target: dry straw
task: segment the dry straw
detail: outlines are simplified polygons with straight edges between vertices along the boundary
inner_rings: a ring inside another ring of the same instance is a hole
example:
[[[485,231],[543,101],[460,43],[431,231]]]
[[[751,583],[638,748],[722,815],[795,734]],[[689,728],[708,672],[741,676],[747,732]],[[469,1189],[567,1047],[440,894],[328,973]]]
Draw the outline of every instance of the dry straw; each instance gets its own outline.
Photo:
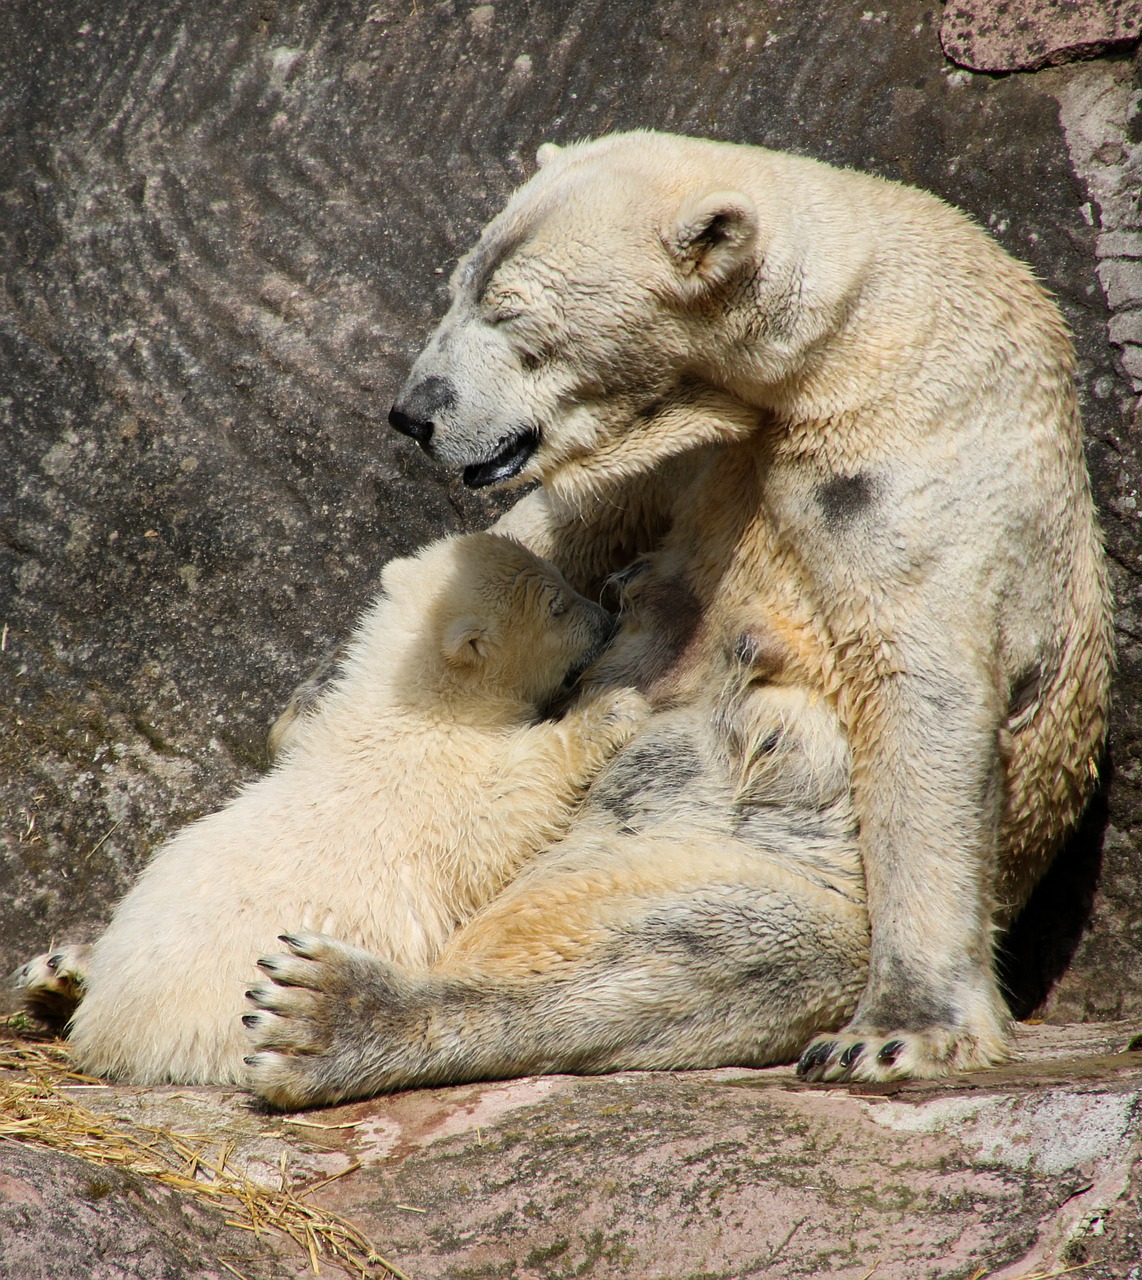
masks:
[[[256,1236],[276,1232],[295,1242],[307,1255],[314,1274],[321,1275],[320,1259],[330,1259],[358,1277],[372,1278],[387,1274],[401,1280],[409,1278],[378,1254],[371,1242],[347,1220],[303,1198],[334,1178],[303,1186],[289,1182],[284,1151],[278,1189],[254,1181],[231,1165],[234,1143],[219,1144],[199,1135],[152,1126],[130,1125],[88,1109],[61,1091],[67,1086],[100,1084],[74,1070],[61,1043],[0,1034],[0,1136],[61,1152],[101,1166],[112,1166],[147,1178],[225,1212],[227,1224],[250,1231]],[[361,1167],[353,1164],[334,1179]],[[230,1264],[221,1262],[228,1271],[241,1276]]]

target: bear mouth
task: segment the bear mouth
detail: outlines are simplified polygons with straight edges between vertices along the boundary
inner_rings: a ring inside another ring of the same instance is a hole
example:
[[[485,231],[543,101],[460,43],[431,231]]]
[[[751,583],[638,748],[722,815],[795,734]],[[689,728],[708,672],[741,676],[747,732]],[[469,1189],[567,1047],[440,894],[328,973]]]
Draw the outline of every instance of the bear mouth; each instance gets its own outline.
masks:
[[[538,448],[540,441],[540,433],[537,427],[527,426],[500,440],[495,453],[485,460],[465,467],[463,473],[463,483],[470,489],[482,488],[512,478],[520,472]]]
[[[566,673],[562,686],[563,691],[568,692],[573,690],[587,671],[609,647],[615,638],[620,628],[621,620],[618,616],[613,616],[609,625],[597,638],[576,664]]]

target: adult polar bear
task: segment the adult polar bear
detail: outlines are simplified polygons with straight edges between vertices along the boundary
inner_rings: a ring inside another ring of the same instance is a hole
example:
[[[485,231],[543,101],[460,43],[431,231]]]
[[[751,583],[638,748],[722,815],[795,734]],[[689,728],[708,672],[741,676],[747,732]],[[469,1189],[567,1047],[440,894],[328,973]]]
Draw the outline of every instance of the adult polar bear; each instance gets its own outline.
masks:
[[[726,633],[744,620],[783,649],[782,676],[837,708],[852,748],[852,783],[872,931],[867,982],[846,1028],[809,1043],[799,1067],[811,1079],[923,1076],[996,1062],[1006,1051],[1008,1018],[993,970],[993,935],[1022,903],[1089,798],[1105,724],[1111,657],[1108,586],[1083,457],[1068,338],[1057,311],[1029,274],[959,213],[919,190],[761,149],[640,132],[540,152],[540,172],[516,193],[455,272],[452,306],[415,365],[390,420],[475,487],[519,476],[544,482],[504,523],[583,586],[653,546],[664,534],[681,561],[678,616],[695,601],[707,633]],[[615,1037],[615,1001],[628,1001],[630,1048],[587,1052],[594,1013],[579,990],[579,1031],[542,1060],[549,1071],[595,1063],[676,1066],[669,1037],[659,1036],[656,1060],[639,1051],[662,1028],[646,1027],[632,959],[629,982],[600,987],[598,1024]],[[449,1008],[472,1004],[452,1033],[461,1039],[493,1003],[496,950],[491,946]],[[687,918],[695,973],[708,985],[709,950],[731,928],[707,901],[708,931]],[[657,705],[685,699],[702,686],[704,661],[684,636],[662,641],[690,657],[689,695],[668,680]],[[294,972],[289,981],[327,990],[384,984],[357,955],[352,983]],[[552,960],[526,978],[542,987],[549,1016],[572,986]],[[385,1026],[341,1008],[341,1042],[385,1041]],[[701,410],[711,389],[736,402],[722,415]],[[510,1071],[514,1058],[504,1045],[487,1059]],[[709,1032],[710,1065],[728,1043]],[[609,934],[608,972],[622,968]],[[511,924],[493,912],[483,931]],[[688,476],[681,503],[671,477]]]

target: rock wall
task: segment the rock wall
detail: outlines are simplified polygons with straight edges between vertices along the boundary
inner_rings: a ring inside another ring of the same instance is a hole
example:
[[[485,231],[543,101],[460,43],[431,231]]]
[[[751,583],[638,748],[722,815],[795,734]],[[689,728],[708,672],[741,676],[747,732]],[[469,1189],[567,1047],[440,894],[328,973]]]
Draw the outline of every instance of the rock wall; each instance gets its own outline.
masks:
[[[1142,539],[1138,513],[1142,289],[1138,63],[1132,30],[1081,47],[1098,58],[1029,74],[989,75],[955,65],[940,46],[941,6],[925,0],[890,0],[870,11],[839,0],[661,0],[503,0],[475,5],[457,0],[114,0],[26,0],[0,9],[0,514],[0,968],[55,939],[92,935],[162,834],[220,802],[259,767],[265,728],[300,676],[347,629],[386,560],[437,533],[484,524],[505,500],[473,498],[385,427],[387,405],[442,302],[450,265],[531,166],[535,146],[640,125],[785,148],[925,186],[969,211],[1055,291],[1076,337],[1092,473],[1110,547],[1118,601],[1119,670],[1105,793],[1014,931],[1004,963],[1016,1006],[1067,1019],[1142,1014],[1140,696]],[[953,34],[965,50],[971,27],[959,5]]]

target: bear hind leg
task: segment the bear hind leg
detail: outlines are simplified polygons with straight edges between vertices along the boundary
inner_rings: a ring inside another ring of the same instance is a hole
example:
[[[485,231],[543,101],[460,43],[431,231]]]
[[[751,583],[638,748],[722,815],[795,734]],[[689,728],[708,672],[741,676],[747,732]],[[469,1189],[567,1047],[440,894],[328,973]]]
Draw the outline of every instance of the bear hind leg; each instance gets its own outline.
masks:
[[[24,1010],[38,1020],[50,1026],[62,1026],[68,1022],[83,996],[87,978],[89,945],[73,944],[38,955],[18,968],[12,976],[12,982],[20,995]]]
[[[273,1105],[284,1108],[329,1104],[400,1088],[557,1072],[594,1073],[617,1070],[757,1066],[792,1059],[808,1036],[850,1017],[866,977],[867,924],[862,905],[802,881],[791,884],[725,883],[650,895],[620,904],[600,894],[595,919],[570,931],[568,903],[561,903],[562,935],[546,915],[550,883],[527,901],[509,892],[498,930],[495,907],[481,919],[474,946],[464,946],[463,930],[436,970],[414,974],[320,934],[285,936],[286,952],[260,962],[268,980],[247,994],[253,1010],[245,1019],[254,1050],[247,1059],[251,1087]]]

